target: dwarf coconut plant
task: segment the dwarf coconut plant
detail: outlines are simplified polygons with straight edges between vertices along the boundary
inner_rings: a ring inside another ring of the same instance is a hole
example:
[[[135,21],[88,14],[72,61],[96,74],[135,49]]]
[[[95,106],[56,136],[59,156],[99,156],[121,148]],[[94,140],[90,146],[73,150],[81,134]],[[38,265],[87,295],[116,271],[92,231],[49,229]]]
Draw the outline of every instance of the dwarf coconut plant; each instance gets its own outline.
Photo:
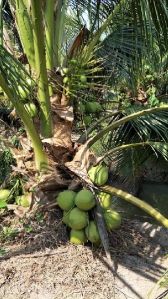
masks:
[[[44,189],[46,185],[53,190],[64,186],[66,190],[70,184],[70,180],[62,179],[57,175],[58,171],[67,172],[70,177],[77,176],[96,193],[100,188],[103,193],[113,194],[141,208],[161,222],[164,226],[168,227],[168,220],[151,206],[130,194],[106,184],[108,177],[108,158],[131,148],[150,148],[167,158],[167,132],[164,120],[168,115],[168,106],[142,107],[136,111],[131,111],[119,105],[106,110],[105,103],[113,78],[130,74],[131,68],[139,65],[143,57],[153,50],[154,44],[161,53],[167,52],[168,26],[167,1],[143,0],[88,1],[62,0],[11,0],[1,1],[0,22],[1,26],[0,47],[0,87],[12,105],[23,124],[34,153],[34,171],[42,175],[37,177],[37,186]],[[93,227],[95,239],[99,242],[99,234],[96,223],[92,222],[88,225],[87,209],[91,208],[97,203],[90,193],[86,199],[85,189],[75,198],[75,191],[66,191],[58,196],[58,203],[65,212],[64,217],[65,222],[69,221],[72,230],[71,239],[78,243],[80,234],[84,242],[85,236],[83,231],[78,231],[86,228],[88,238],[92,239],[90,228]],[[144,131],[151,129],[150,122],[152,123],[152,130],[157,131],[159,137],[154,140],[147,135],[139,141],[133,140],[122,144],[122,138],[117,142],[111,142],[109,147],[98,157],[91,152],[95,144],[102,139],[106,141],[116,135],[124,125],[140,120]],[[114,212],[105,212],[106,219],[110,218],[113,213],[120,224],[120,216]],[[10,44],[6,33],[10,34],[13,38]],[[89,116],[89,124],[85,124],[84,117]],[[80,217],[80,223],[75,220],[78,213]],[[81,132],[81,127],[83,132],[78,138],[75,134]],[[66,212],[70,206],[72,208],[68,216]],[[9,22],[13,27],[13,33],[9,27]],[[96,129],[103,124],[99,131]]]

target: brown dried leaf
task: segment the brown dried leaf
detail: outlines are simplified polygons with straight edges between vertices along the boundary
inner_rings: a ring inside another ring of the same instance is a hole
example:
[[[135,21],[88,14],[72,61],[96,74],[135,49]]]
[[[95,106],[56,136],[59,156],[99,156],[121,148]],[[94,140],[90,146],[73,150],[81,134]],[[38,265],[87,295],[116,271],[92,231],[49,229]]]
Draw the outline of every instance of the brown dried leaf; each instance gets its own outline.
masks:
[[[26,154],[26,152],[30,152],[32,149],[32,147],[30,139],[26,137],[26,138],[22,136],[22,137],[19,138],[20,144],[21,142],[22,147],[25,152]]]
[[[20,218],[23,218],[27,212],[28,212],[29,208],[27,208],[13,204],[8,204],[7,206],[8,210],[13,210],[16,215]]]
[[[61,104],[61,96],[59,94],[55,94],[50,97],[51,106],[54,107]]]
[[[47,175],[43,176],[41,180],[38,184],[38,188],[42,191],[44,192],[49,191],[54,191],[58,189],[62,189],[67,188],[70,183],[70,180],[67,180],[63,178],[62,179],[59,173],[54,173]]]
[[[70,162],[65,163],[66,167],[67,167],[78,176],[86,182],[91,185],[93,185],[88,177],[87,172],[88,170],[91,165],[95,164],[96,160],[96,158],[92,152],[88,148],[86,143],[85,145],[81,145],[73,160]]]
[[[89,150],[86,143],[85,145],[81,145],[75,155],[73,159],[73,161],[65,163],[68,165],[74,165],[74,167],[77,167],[86,173],[90,166],[96,163],[96,159],[97,159],[93,153],[93,152],[90,151],[90,148]]]
[[[72,126],[71,122],[64,120],[62,120],[59,116],[55,115],[53,118],[54,126],[54,134],[53,138],[54,140],[54,144],[55,146],[59,146],[71,149],[72,148],[71,135],[72,130]]]
[[[73,108],[74,107],[70,106],[64,107],[66,106],[62,107],[62,109],[57,109],[54,111],[61,119],[65,119],[66,121],[73,122],[74,119]]]

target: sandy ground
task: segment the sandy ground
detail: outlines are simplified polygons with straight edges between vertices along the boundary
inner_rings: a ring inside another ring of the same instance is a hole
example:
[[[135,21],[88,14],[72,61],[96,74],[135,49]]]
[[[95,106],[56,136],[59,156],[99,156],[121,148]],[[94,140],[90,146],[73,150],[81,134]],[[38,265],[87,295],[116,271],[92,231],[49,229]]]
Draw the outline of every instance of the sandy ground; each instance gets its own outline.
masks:
[[[155,286],[157,281],[168,267],[168,259],[166,255],[168,248],[168,237],[167,230],[147,223],[132,222],[124,226],[117,232],[110,235],[111,254],[115,263],[115,278],[113,275],[102,248],[95,249],[90,246],[74,246],[68,243],[66,237],[60,242],[52,240],[52,246],[50,246],[50,242],[41,243],[40,248],[35,244],[39,244],[38,238],[33,238],[33,241],[17,244],[6,244],[5,249],[9,251],[0,258],[0,299],[114,299],[122,299],[126,298],[131,299],[143,299],[147,298],[154,299],[165,289],[154,290],[149,298],[149,293]],[[66,231],[61,228],[60,233],[66,235]],[[52,237],[47,234],[48,240]],[[61,235],[54,234],[56,238]],[[42,238],[47,237],[42,234]]]

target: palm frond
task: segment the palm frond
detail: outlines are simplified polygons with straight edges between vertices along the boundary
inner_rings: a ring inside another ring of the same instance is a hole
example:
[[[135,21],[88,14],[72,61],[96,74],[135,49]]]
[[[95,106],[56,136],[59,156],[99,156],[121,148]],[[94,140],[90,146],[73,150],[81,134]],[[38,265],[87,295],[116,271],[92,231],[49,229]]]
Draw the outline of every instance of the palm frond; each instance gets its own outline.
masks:
[[[158,58],[155,50],[156,46],[163,53],[167,47],[168,35],[168,5],[167,0],[161,0],[157,1],[153,0],[131,0],[127,1],[123,0],[118,0],[114,1],[108,0],[88,0],[84,1],[80,0],[71,0],[70,5],[78,11],[78,15],[82,16],[86,25],[90,31],[90,39],[95,38],[96,34],[104,23],[107,18],[111,17],[101,37],[100,43],[102,47],[100,55],[107,58],[106,66],[108,66],[108,70],[112,72],[113,81],[114,83],[114,74],[116,77],[126,77],[130,84],[137,84],[136,81],[137,72],[142,63],[142,57],[150,55],[153,61]]]
[[[1,56],[0,63],[0,70],[1,74],[4,78],[10,89],[11,87],[13,91],[13,93],[18,100],[20,99],[20,95],[19,86],[23,87],[22,88],[26,93],[31,91],[31,89],[29,85],[27,83],[26,78],[30,78],[32,80],[30,77],[30,76],[22,64],[16,59],[2,46],[0,46],[0,58]]]

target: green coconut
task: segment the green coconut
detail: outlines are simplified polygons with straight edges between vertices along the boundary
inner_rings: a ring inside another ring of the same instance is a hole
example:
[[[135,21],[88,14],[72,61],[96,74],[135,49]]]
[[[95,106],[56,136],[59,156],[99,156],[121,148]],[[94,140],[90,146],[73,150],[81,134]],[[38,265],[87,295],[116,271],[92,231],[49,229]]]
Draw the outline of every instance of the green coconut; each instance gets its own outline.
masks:
[[[63,72],[64,74],[68,74],[69,70],[68,68],[63,68]]]
[[[63,223],[67,225],[68,227],[69,225],[69,213],[71,212],[67,211],[64,211],[63,214],[63,218],[62,219]]]
[[[75,65],[79,64],[77,63],[79,62],[75,59],[71,59],[73,60],[70,60],[70,64]]]
[[[75,203],[78,208],[85,211],[92,209],[95,206],[96,202],[94,196],[92,192],[86,189],[79,191],[76,196],[75,199]]]
[[[98,112],[102,110],[102,105],[101,107],[100,103],[94,102],[87,102],[86,105],[86,112],[90,113],[94,113]]]
[[[88,223],[88,214],[85,212],[76,207],[77,208],[72,209],[72,210],[69,215],[69,225],[71,228],[76,230],[80,230],[86,227]]]
[[[37,114],[37,108],[35,104],[33,103],[28,103],[24,105],[25,108],[31,117],[35,117]]]
[[[10,194],[10,190],[6,189],[1,189],[0,192],[0,201],[6,201],[8,198]]]
[[[101,165],[93,166],[91,167],[88,172],[88,175],[91,181],[97,185],[100,186],[104,185],[107,182],[108,178],[108,169],[107,167],[100,164]]]
[[[57,198],[57,202],[59,207],[63,210],[68,211],[74,207],[75,203],[75,199],[76,193],[73,191],[69,190],[65,190],[65,191],[60,192]]]
[[[31,202],[30,198],[31,200],[31,193],[28,193],[20,196],[17,196],[15,200],[17,204],[23,207],[29,207]]]
[[[86,83],[87,81],[87,77],[85,75],[81,75],[80,77],[80,81],[83,83]]]
[[[87,241],[86,237],[85,232],[84,230],[76,230],[72,229],[70,232],[70,242],[77,245],[81,245],[85,243]]]
[[[87,237],[90,242],[97,244],[100,242],[100,237],[97,226],[95,222],[96,221],[90,221],[88,226],[86,227],[85,232]]]
[[[91,124],[92,120],[91,116],[87,115],[86,116],[85,115],[83,119],[85,124],[87,126],[89,126]]]
[[[96,111],[96,104],[95,106],[96,102],[87,102],[86,105],[86,112],[91,113],[95,113]]]
[[[64,77],[63,82],[65,84],[67,84],[69,80],[69,77],[65,76],[67,77]]]
[[[7,207],[7,201],[5,200],[0,200],[0,208],[4,208]]]
[[[104,211],[104,215],[103,213],[105,221],[108,231],[109,230],[113,230],[119,228],[121,224],[121,216],[118,212],[111,209],[109,210]]]
[[[100,205],[103,209],[107,209],[110,208],[111,204],[111,195],[107,193],[103,192],[101,192],[98,194]]]

